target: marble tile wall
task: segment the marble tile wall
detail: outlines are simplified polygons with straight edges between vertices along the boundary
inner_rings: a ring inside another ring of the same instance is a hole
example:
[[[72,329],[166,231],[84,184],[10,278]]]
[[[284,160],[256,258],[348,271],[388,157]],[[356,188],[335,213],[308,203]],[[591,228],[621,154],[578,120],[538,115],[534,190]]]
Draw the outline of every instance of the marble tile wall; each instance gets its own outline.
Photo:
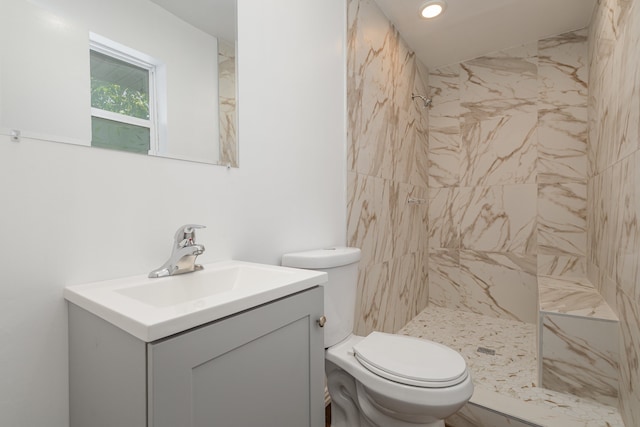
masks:
[[[586,244],[587,32],[583,30],[552,37],[431,71],[429,81],[433,102],[429,119],[429,295],[431,304],[493,316],[535,323],[537,316],[537,274],[578,276],[586,274],[585,253]]]
[[[588,276],[616,313],[620,322],[619,350],[620,354],[619,390],[621,410],[626,426],[640,425],[640,320],[640,199],[640,50],[640,0],[599,0],[590,28],[589,39],[589,92],[588,115],[589,119],[587,237]]]
[[[348,0],[347,4],[348,34],[347,70],[348,134],[348,204],[347,238],[348,244],[362,249],[359,278],[355,333],[366,334],[373,330],[395,332],[422,310],[428,302],[427,269],[428,254],[427,151],[428,111],[418,102],[411,101],[411,93],[426,95],[428,73],[407,46],[373,0]],[[423,203],[407,204],[409,197],[417,199]]]
[[[541,359],[541,386],[548,389],[563,392],[593,400],[614,407],[618,405],[618,362],[619,358],[617,333],[618,322],[586,317],[566,316],[548,313],[543,313],[542,318],[540,346],[544,349]]]
[[[593,400],[614,407],[618,405],[619,391],[618,375],[619,369],[619,353],[618,338],[619,322],[615,314],[600,294],[586,278],[539,276],[538,283],[540,312],[538,348],[539,380],[538,384],[547,389],[558,391]]]
[[[218,88],[219,92],[220,142],[220,153],[219,164],[238,167],[238,154],[236,110],[237,105],[236,98],[236,64],[235,43],[218,37],[218,49],[219,83]]]

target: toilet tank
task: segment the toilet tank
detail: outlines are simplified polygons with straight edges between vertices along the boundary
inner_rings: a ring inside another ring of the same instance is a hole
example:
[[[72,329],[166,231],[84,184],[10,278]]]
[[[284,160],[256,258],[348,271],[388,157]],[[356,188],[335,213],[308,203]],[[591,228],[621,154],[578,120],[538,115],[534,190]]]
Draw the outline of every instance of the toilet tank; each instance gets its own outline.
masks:
[[[328,281],[322,285],[324,289],[324,311],[327,321],[324,327],[324,338],[325,348],[330,347],[348,337],[353,331],[358,273],[358,265],[361,255],[360,248],[337,247],[286,254],[282,256],[282,266],[322,271],[328,273]]]

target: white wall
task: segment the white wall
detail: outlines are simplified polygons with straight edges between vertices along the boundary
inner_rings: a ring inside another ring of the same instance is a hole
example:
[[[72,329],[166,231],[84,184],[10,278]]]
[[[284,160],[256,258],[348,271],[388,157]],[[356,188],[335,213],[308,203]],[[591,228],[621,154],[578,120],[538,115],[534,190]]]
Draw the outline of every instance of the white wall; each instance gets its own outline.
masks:
[[[208,248],[200,261],[207,262],[227,258],[278,264],[283,252],[345,243],[345,102],[344,83],[345,9],[344,0],[239,0],[240,168],[229,170],[219,167],[39,141],[10,142],[8,137],[0,137],[0,371],[0,426],[51,427],[68,426],[66,309],[61,290],[67,285],[144,273],[160,265],[169,254],[173,232],[182,223],[194,222],[208,225],[197,237]]]

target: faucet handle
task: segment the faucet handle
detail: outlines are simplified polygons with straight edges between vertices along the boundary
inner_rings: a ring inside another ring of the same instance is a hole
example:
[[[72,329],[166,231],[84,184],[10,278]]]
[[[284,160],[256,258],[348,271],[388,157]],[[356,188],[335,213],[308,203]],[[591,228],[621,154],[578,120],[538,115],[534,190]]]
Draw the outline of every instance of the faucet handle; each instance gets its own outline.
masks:
[[[195,229],[207,228],[203,225],[193,224],[187,224],[182,226],[176,231],[175,238],[175,242],[181,244],[186,240],[191,242],[191,243],[195,242]]]

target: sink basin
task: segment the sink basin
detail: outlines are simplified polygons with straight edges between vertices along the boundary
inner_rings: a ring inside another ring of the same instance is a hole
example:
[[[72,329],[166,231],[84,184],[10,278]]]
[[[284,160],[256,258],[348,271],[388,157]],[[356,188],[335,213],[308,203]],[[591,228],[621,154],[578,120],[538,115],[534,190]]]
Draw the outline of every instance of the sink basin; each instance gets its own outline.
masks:
[[[145,275],[65,287],[64,298],[146,342],[154,341],[219,319],[321,284],[327,280],[326,273],[283,267],[236,261],[226,261],[204,265],[203,270],[181,275],[150,279]]]
[[[139,285],[118,289],[118,293],[155,307],[166,307],[173,306],[236,290],[249,289],[259,290],[284,282],[288,282],[298,272],[277,268],[237,263],[233,265],[220,266],[193,273],[175,276],[169,280],[150,279]]]

